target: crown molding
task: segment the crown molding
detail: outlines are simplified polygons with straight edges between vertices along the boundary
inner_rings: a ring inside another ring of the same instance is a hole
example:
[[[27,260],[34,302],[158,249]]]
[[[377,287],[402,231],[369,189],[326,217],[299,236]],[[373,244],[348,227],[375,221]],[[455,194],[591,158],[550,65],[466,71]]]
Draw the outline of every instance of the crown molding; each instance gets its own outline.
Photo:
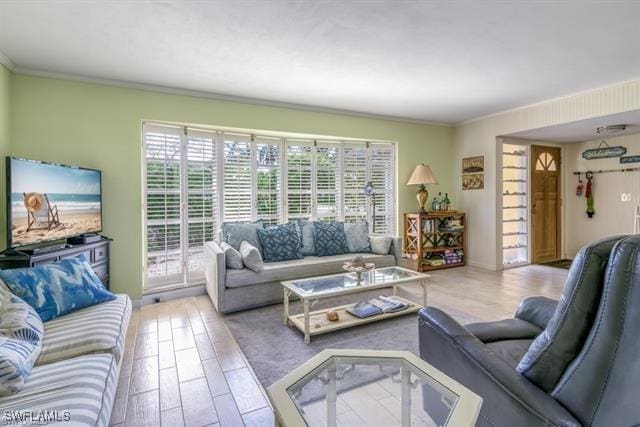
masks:
[[[11,71],[14,71],[16,67],[15,66],[15,65],[7,55],[0,51],[0,64],[2,65]]]
[[[640,76],[634,78],[609,84],[568,94],[559,96],[513,108],[492,113],[474,118],[469,119],[453,124],[453,127],[458,127],[502,115],[517,112],[525,109],[532,108],[544,105],[595,92],[609,89],[631,83],[640,82]]]
[[[11,70],[17,74],[78,82],[131,89],[169,94],[202,98],[231,102],[290,109],[320,113],[351,116],[356,117],[405,123],[445,127],[453,127],[453,123],[445,123],[394,116],[360,112],[356,111],[276,101],[254,98],[221,94],[211,92],[192,90],[121,80],[97,78],[65,73],[43,71],[19,67],[15,67]]]

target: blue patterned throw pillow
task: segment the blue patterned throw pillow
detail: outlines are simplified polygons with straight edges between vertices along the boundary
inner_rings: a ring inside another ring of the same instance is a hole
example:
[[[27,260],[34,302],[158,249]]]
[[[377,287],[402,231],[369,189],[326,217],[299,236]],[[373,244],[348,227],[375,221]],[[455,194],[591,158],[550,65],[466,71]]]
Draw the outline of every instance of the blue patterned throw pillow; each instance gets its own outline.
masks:
[[[313,223],[314,229],[314,236],[317,256],[329,256],[349,253],[349,249],[347,243],[344,228],[344,224],[341,222],[326,222],[316,221]]]
[[[45,322],[77,310],[114,299],[115,295],[107,290],[87,263],[76,258],[70,258],[46,265],[30,268],[23,268],[0,271],[0,277],[12,292],[36,310],[41,319]]]
[[[275,262],[303,258],[301,251],[301,240],[297,228],[295,224],[290,223],[271,227],[262,230],[258,230],[258,235],[262,244],[264,261],[269,262]]]
[[[262,255],[262,249],[258,235],[258,231],[264,228],[263,222],[260,220],[255,222],[228,222],[221,225],[222,236],[223,240],[233,247],[235,249],[239,251],[241,243],[245,241],[257,248]]]
[[[6,396],[16,393],[21,390],[42,349],[43,327],[42,321],[34,309],[22,300],[5,289],[0,289],[0,396]]]

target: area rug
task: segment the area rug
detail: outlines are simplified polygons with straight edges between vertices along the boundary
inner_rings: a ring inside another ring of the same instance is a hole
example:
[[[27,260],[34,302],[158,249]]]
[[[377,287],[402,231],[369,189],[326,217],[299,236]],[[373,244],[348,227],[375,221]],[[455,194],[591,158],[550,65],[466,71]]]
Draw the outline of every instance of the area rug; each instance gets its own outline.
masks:
[[[320,335],[312,336],[310,345],[303,342],[303,334],[295,328],[284,325],[282,320],[283,310],[282,303],[232,314],[225,316],[225,322],[244,354],[262,385],[266,388],[324,349],[331,348],[406,350],[419,355],[418,338],[418,314],[414,313],[394,318]],[[312,310],[373,298],[386,292],[378,290],[369,292],[320,301]],[[468,323],[480,320],[459,312],[453,312],[447,308],[448,313],[462,323]],[[298,302],[289,304],[291,313],[302,313],[302,305]],[[420,301],[420,294],[408,296],[415,301]]]
[[[558,268],[565,269],[570,269],[571,263],[572,265],[572,260],[568,259],[563,259],[559,260],[543,263],[541,265]]]

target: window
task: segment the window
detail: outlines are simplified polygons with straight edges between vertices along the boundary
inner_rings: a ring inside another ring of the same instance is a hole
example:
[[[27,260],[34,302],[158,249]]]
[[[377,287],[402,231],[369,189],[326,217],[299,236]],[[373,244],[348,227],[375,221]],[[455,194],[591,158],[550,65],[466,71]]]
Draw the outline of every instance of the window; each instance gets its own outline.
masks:
[[[340,148],[339,144],[326,142],[317,144],[315,163],[316,167],[315,198],[315,213],[314,217],[319,220],[328,221],[334,221],[340,219],[342,202],[339,197],[341,186],[341,177]]]
[[[557,171],[556,163],[553,157],[550,153],[544,152],[538,156],[536,163],[536,171]]]
[[[367,218],[367,201],[365,196],[363,190],[367,182],[366,169],[367,164],[366,159],[366,146],[363,144],[356,146],[345,146],[343,149],[343,168],[344,172],[343,183],[344,213],[344,220],[348,222],[355,222]]]
[[[286,190],[287,210],[287,219],[306,218],[312,217],[312,158],[313,141],[295,140],[288,140],[286,146],[286,171],[285,178],[287,182]]]
[[[280,140],[276,138],[261,137],[256,139],[255,144],[255,150],[256,157],[255,164],[256,176],[255,195],[256,211],[255,215],[257,219],[262,219],[266,225],[276,224],[280,221],[281,215],[281,162],[280,158],[281,152],[281,147]]]
[[[256,135],[245,133],[195,129],[175,126],[146,124],[144,128],[143,149],[145,202],[144,206],[145,236],[145,288],[202,282],[204,266],[203,251],[205,242],[215,239],[222,222],[262,220],[267,226],[299,218],[327,221],[338,220],[352,222],[367,219],[376,233],[394,234],[396,218],[395,189],[395,146],[391,143],[368,143],[356,141],[319,140]],[[377,191],[369,200],[362,190],[370,180]]]
[[[203,252],[204,242],[211,240],[217,228],[216,190],[217,186],[215,134],[211,132],[193,131],[175,127],[145,126],[144,149],[145,203],[146,242],[145,247],[145,288],[168,284],[196,282],[202,280],[204,267]]]
[[[396,220],[395,219],[395,159],[393,146],[390,144],[383,144],[371,143],[369,150],[369,175],[366,181],[371,181],[376,191],[374,197],[375,213],[373,213],[372,223],[374,232],[384,234],[394,234]]]
[[[252,220],[253,214],[252,204],[254,200],[252,192],[254,186],[252,182],[252,153],[250,135],[244,135],[224,133],[222,135],[224,147],[224,197],[223,201],[224,213],[223,222],[236,221],[245,221]]]

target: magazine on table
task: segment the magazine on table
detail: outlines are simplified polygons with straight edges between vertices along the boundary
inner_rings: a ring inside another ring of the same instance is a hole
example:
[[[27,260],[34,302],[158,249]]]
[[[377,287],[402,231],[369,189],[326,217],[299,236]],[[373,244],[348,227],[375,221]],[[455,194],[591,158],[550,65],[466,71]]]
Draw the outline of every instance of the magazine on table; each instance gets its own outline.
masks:
[[[407,308],[409,304],[399,299],[392,296],[378,296],[378,297],[352,305],[346,308],[347,311],[357,317],[364,318],[385,313],[391,313],[403,310]]]

